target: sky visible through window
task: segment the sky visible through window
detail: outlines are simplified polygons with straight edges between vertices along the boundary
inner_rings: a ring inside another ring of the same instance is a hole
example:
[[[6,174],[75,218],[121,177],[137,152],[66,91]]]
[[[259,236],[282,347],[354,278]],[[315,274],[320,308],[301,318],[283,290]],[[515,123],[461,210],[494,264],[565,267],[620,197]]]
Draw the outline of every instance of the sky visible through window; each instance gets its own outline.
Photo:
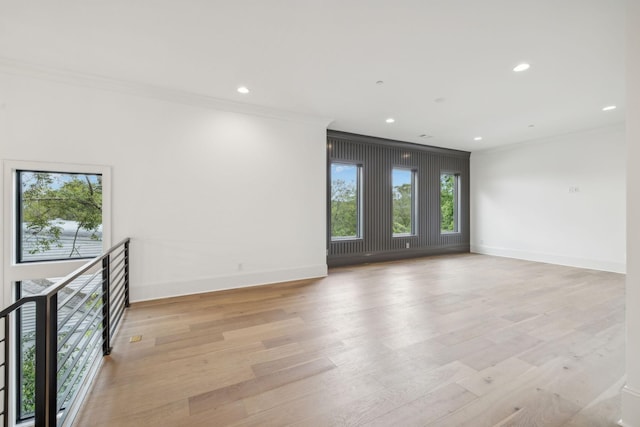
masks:
[[[357,177],[357,165],[348,164],[332,163],[331,166],[331,180],[334,181],[341,180],[348,184],[356,185]]]
[[[392,174],[392,180],[394,188],[397,187],[408,184],[411,184],[412,172],[407,169],[393,169]]]

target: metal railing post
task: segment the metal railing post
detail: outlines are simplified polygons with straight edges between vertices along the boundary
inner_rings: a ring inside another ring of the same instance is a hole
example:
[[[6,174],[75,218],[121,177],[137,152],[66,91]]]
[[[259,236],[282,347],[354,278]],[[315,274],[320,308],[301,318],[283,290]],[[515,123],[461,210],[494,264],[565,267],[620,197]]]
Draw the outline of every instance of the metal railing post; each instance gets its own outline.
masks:
[[[36,324],[42,326],[35,330],[35,409],[34,416],[35,426],[44,427],[54,426],[56,422],[56,404],[57,392],[56,388],[57,362],[57,349],[57,294],[50,297],[40,295],[36,300]]]
[[[124,244],[124,287],[125,297],[124,304],[126,308],[130,307],[129,290],[129,239]]]
[[[54,293],[46,298],[47,316],[47,351],[46,355],[47,363],[47,398],[46,402],[47,408],[47,421],[46,426],[57,426],[57,372],[58,366],[57,362],[58,350],[58,294]]]
[[[36,309],[35,317],[36,319],[35,324],[45,326],[35,329],[35,386],[34,397],[35,405],[34,416],[35,426],[41,426],[46,425],[46,419],[47,409],[46,402],[48,402],[47,389],[47,356],[46,352],[48,332],[46,326],[48,324],[47,307],[47,301],[46,297],[40,297],[35,301]],[[17,337],[16,344],[21,346],[21,337]],[[41,402],[45,404],[38,404]]]
[[[3,419],[3,427],[9,427],[9,415],[11,412],[9,408],[10,370],[9,372],[10,360],[10,325],[9,316],[2,317],[4,324],[4,335],[3,339],[4,345],[3,378],[2,388],[3,398],[3,409],[2,413]]]
[[[110,254],[102,260],[102,333],[103,355],[109,355],[111,351],[110,340],[110,307],[111,303],[110,288]]]

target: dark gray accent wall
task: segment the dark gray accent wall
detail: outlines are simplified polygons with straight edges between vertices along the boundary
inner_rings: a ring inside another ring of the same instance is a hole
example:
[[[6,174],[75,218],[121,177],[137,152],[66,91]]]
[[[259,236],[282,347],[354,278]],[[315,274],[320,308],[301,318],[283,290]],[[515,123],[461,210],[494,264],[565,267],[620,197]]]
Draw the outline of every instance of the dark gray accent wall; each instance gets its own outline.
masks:
[[[457,252],[469,252],[469,163],[470,153],[466,152],[335,131],[328,131],[327,144],[328,171],[332,162],[342,161],[362,165],[362,239],[332,241],[328,223],[328,266],[335,266]],[[394,167],[410,168],[417,171],[417,234],[413,236],[392,237],[392,191],[391,172]],[[454,172],[460,175],[459,233],[444,234],[440,233],[440,172]],[[330,221],[330,175],[328,172],[327,210],[327,221]]]

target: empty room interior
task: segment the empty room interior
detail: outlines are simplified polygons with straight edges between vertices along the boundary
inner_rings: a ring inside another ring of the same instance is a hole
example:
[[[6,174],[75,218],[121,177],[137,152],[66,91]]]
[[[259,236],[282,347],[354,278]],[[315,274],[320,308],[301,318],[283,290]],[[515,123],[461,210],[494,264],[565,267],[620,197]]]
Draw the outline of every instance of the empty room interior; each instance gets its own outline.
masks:
[[[1,199],[0,385],[3,426],[71,426],[640,426],[640,224],[640,119],[640,3],[636,0],[437,0],[161,1],[19,2],[0,0],[0,121]]]

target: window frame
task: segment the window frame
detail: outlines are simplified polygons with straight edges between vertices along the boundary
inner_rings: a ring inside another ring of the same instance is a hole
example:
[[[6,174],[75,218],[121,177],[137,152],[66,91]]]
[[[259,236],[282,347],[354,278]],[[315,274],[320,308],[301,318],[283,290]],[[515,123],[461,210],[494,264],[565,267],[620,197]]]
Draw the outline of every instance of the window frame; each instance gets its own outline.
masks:
[[[330,159],[329,164],[329,231],[330,243],[338,242],[362,240],[363,238],[363,180],[363,164],[360,162],[338,159]],[[331,220],[331,210],[333,201],[331,197],[331,193],[333,181],[332,172],[333,165],[356,166],[356,236],[333,236],[333,224]]]
[[[101,165],[87,165],[68,163],[57,163],[10,160],[4,160],[3,167],[4,189],[3,193],[4,241],[0,249],[0,256],[2,260],[4,284],[8,284],[37,277],[64,277],[72,271],[86,264],[87,260],[83,259],[48,260],[18,263],[16,239],[17,222],[16,211],[16,171],[23,170],[37,170],[59,173],[102,174],[102,252],[108,250],[111,246],[111,224],[112,220],[111,211],[112,190],[111,185],[111,167]],[[15,296],[12,287],[7,285],[1,292],[3,304],[12,302]]]
[[[393,238],[414,237],[418,235],[418,217],[419,219],[418,210],[418,172],[417,168],[403,165],[394,165],[391,169],[391,233]],[[393,190],[394,192],[393,176],[394,170],[400,170],[409,171],[411,175],[411,231],[408,233],[393,233],[394,213],[394,205]]]
[[[14,246],[15,244],[14,261],[17,264],[21,264],[58,261],[85,260],[95,258],[95,256],[89,256],[41,259],[27,260],[23,260],[24,255],[22,252],[23,239],[24,235],[22,227],[23,208],[24,204],[21,197],[22,193],[21,188],[22,182],[21,173],[46,173],[66,175],[85,175],[100,176],[101,179],[105,179],[101,173],[75,172],[64,172],[44,170],[32,170],[17,169],[14,171],[15,193],[15,197],[14,201],[15,207],[15,215]],[[103,221],[104,223],[104,212],[101,212]],[[105,249],[103,245],[102,249],[103,253]]]
[[[439,226],[441,235],[452,235],[461,233],[460,211],[461,195],[461,174],[459,171],[445,170],[441,170],[439,176]],[[444,230],[442,228],[442,185],[442,175],[449,175],[454,177],[453,196],[453,214],[454,226],[452,231]]]

